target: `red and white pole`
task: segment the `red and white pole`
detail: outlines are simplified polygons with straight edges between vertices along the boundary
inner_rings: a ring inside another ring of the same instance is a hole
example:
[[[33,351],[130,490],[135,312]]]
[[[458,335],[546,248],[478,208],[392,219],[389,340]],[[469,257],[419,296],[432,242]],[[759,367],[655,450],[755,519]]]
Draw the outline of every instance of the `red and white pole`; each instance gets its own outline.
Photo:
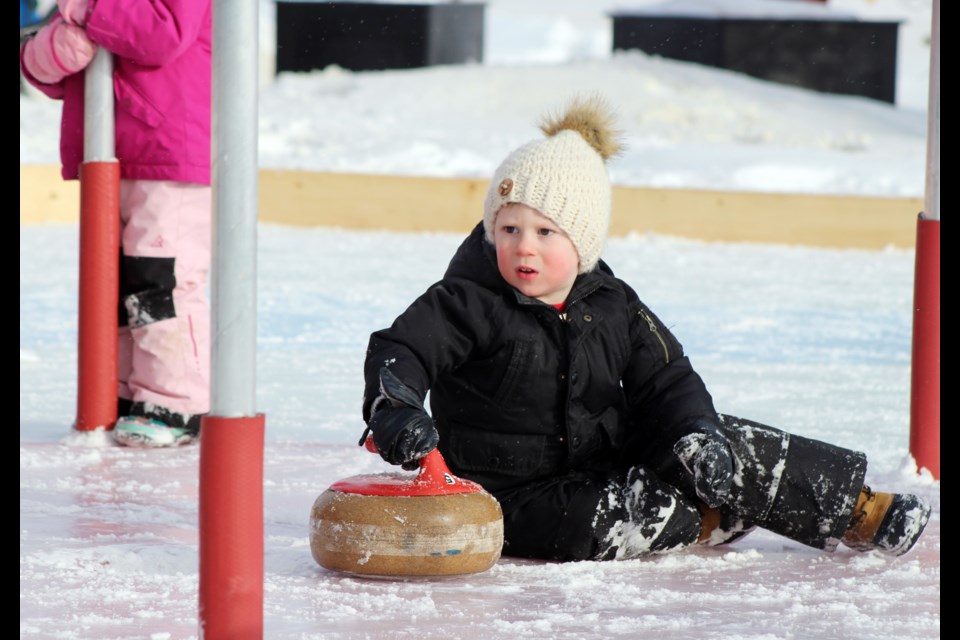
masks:
[[[113,67],[111,53],[101,48],[85,72],[84,161],[80,168],[80,237],[77,413],[74,428],[80,431],[91,431],[98,428],[112,429],[117,417],[119,261],[120,243],[119,187],[120,181],[120,166],[115,156],[114,134]]]
[[[256,270],[258,87],[257,40],[259,0],[213,2],[213,147],[214,237],[212,295],[212,343],[211,414],[202,420],[200,471],[200,571],[199,616],[201,635],[205,640],[258,640],[263,637],[263,457],[265,417],[256,412]]]
[[[916,252],[911,383],[911,417],[910,450],[919,468],[927,468],[936,480],[940,478],[940,145],[940,0],[935,0],[933,6],[933,20],[931,42],[930,87],[929,91],[925,209],[918,219]]]

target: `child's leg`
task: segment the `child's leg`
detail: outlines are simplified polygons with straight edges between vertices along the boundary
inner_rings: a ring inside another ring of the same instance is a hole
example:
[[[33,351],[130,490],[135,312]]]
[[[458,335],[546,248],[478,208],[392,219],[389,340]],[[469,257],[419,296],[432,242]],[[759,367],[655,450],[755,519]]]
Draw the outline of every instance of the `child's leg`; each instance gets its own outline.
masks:
[[[701,530],[701,518],[693,502],[644,467],[633,467],[630,471],[611,474],[576,472],[530,484],[497,495],[504,513],[505,555],[553,560],[624,559],[681,548],[696,542]]]
[[[930,514],[930,505],[924,498],[908,494],[892,494],[872,491],[863,485],[867,459],[863,454],[781,431],[753,422],[721,415],[723,427],[735,454],[740,478],[730,501],[719,509],[720,525],[708,542],[723,541],[726,527],[741,528],[751,523],[813,547],[833,551],[842,540],[847,546],[860,550],[878,550],[891,555],[902,555],[912,548],[922,533]]]
[[[720,508],[720,526],[706,542],[711,545],[726,542],[739,533],[758,526],[815,548],[833,551],[843,536],[862,488],[866,467],[864,454],[782,431],[759,423],[730,416],[720,416],[722,431],[728,440],[735,458],[735,477],[729,501]],[[691,496],[695,495],[689,475],[669,451],[657,459],[648,461],[660,476]]]
[[[196,416],[209,411],[209,312],[205,289],[210,260],[211,194],[208,186],[164,181],[124,180],[121,184],[122,252],[121,281],[121,316],[126,316],[129,342],[121,331],[120,397],[128,396],[133,402],[133,414],[157,415],[169,424],[183,420],[195,426]],[[129,346],[129,356],[123,355]]]
[[[574,472],[496,495],[504,511],[505,555],[561,560],[624,559],[681,548],[697,542],[703,532],[707,545],[730,541],[756,525],[820,549],[834,549],[847,526],[861,488],[866,465],[864,455],[790,434],[753,422],[722,416],[722,429],[729,440],[736,460],[736,474],[729,502],[717,510],[706,510],[696,497],[691,480],[670,449],[661,455],[647,455],[646,459],[627,461],[638,464],[624,471],[605,473]]]
[[[711,545],[727,542],[754,527],[761,527],[807,545],[832,552],[841,540],[857,548],[878,548],[892,554],[905,553],[918,538],[929,513],[929,506],[913,496],[886,495],[893,507],[873,513],[863,487],[867,458],[861,453],[781,431],[763,424],[721,415],[721,424],[735,457],[735,478],[729,501],[717,509],[707,509],[696,499],[688,474],[671,453],[645,460],[653,466],[637,465],[622,473],[597,473],[575,472],[498,494],[504,514],[505,540],[504,555],[560,560],[621,559],[680,548],[701,541]],[[848,530],[855,508],[865,509],[863,535],[852,540]]]

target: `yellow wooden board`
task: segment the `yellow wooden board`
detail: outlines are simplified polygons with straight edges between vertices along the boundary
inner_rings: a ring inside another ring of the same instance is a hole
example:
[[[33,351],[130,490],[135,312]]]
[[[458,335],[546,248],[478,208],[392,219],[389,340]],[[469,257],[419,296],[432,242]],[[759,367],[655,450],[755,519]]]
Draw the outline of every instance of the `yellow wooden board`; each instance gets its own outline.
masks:
[[[611,234],[656,233],[710,241],[781,243],[850,248],[914,247],[917,218],[923,204],[921,198],[903,198],[752,193],[698,190],[614,187]],[[341,174],[263,169],[259,178],[259,219],[264,222],[294,225],[409,231],[469,231],[481,217],[487,180],[376,175]],[[78,183],[61,181],[58,166],[20,166],[20,224],[77,221],[79,194]]]

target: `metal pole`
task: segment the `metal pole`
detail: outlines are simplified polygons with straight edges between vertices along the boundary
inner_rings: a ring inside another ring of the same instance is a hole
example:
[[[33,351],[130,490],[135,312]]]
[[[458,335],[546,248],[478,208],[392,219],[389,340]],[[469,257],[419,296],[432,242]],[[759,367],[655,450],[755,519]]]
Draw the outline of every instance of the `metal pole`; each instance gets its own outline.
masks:
[[[200,576],[199,615],[201,635],[205,640],[263,638],[263,446],[266,417],[255,412],[257,170],[258,0],[215,0],[213,4],[213,138],[212,145],[214,212],[214,232],[212,294],[212,338],[211,415],[203,418],[200,463]]]
[[[113,427],[117,417],[118,340],[117,336],[120,232],[119,201],[120,167],[115,156],[113,69],[112,55],[101,47],[85,71],[84,82],[84,160],[80,168],[80,238],[77,413],[75,428],[82,431]]]
[[[928,469],[936,480],[940,478],[940,0],[934,0],[932,23],[925,202],[925,211],[918,217],[916,253],[911,382],[911,407],[910,450],[919,467]]]
[[[928,107],[927,156],[924,218],[930,220],[940,221],[940,0],[935,0],[933,6],[933,20],[931,36],[931,53]]]
[[[84,162],[116,162],[115,151],[115,118],[113,80],[113,64],[112,53],[100,47],[85,72],[84,119]]]
[[[258,0],[217,0],[214,4],[213,101],[213,163],[215,236],[212,295],[214,350],[212,366],[211,413],[224,417],[255,415],[256,278],[258,174],[257,170],[258,62]]]

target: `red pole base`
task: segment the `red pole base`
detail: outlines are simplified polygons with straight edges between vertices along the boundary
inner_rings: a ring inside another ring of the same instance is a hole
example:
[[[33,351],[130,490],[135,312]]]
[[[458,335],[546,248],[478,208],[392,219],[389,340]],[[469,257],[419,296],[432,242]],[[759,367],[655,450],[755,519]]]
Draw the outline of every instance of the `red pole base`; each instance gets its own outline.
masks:
[[[263,525],[263,460],[265,415],[259,414],[252,417],[231,418],[211,416],[202,418],[200,449],[199,552],[200,561],[199,618],[202,637],[208,640],[236,640],[259,639],[263,637],[263,584],[264,562]]]
[[[911,381],[911,417],[910,450],[920,468],[927,468],[936,480],[940,480],[940,220],[927,220],[921,215],[918,220],[916,251],[915,284]]]
[[[75,430],[86,431],[102,428],[112,429],[117,418],[119,263],[120,239],[119,191],[120,177],[120,164],[114,162],[87,162],[80,166],[80,253],[79,276],[78,365],[77,412]]]

